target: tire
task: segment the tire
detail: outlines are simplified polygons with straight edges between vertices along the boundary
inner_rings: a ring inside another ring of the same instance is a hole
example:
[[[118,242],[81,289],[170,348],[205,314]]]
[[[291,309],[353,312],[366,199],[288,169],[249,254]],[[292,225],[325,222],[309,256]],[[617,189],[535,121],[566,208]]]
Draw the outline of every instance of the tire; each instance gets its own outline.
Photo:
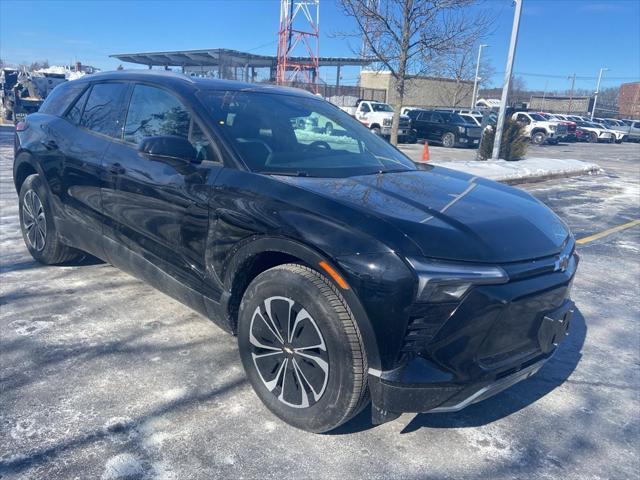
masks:
[[[367,378],[367,361],[359,330],[348,305],[333,283],[319,272],[298,264],[285,264],[266,271],[256,277],[247,288],[240,305],[238,325],[238,340],[241,359],[247,376],[257,395],[271,412],[290,425],[306,431],[320,433],[332,430],[355,416],[368,403]],[[290,333],[280,321],[284,316],[293,322],[294,331]]]
[[[331,122],[327,122],[327,123],[324,128],[324,134],[328,135],[332,135],[333,131],[333,126]]]
[[[596,133],[592,132],[591,132],[589,136],[587,141],[590,143],[597,143],[598,141],[598,137]]]
[[[558,145],[559,141],[558,139],[550,139],[549,142],[549,144],[554,145]]]
[[[455,145],[455,136],[453,133],[449,132],[443,135],[441,142],[442,142],[442,146],[448,148],[453,148]]]
[[[536,131],[532,136],[532,142],[537,145],[541,145],[545,143],[546,139],[546,134],[542,131]]]
[[[81,256],[81,252],[65,245],[61,241],[55,226],[47,190],[40,176],[32,173],[22,184],[19,195],[19,212],[20,224],[24,242],[32,257],[38,262],[49,265],[66,263]]]
[[[372,127],[371,130],[374,134],[378,136],[382,136],[381,130],[380,127]]]

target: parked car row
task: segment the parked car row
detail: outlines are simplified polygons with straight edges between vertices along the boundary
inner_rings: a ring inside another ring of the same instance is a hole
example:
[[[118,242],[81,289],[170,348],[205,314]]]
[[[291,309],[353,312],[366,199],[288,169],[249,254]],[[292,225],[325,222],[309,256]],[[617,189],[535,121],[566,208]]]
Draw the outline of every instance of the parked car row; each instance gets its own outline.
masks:
[[[569,128],[569,134],[562,140],[571,141],[614,143],[621,143],[625,141],[640,141],[640,121],[628,120],[621,120],[609,118],[593,118],[575,115],[554,114],[541,112],[540,115],[550,120],[563,121]]]

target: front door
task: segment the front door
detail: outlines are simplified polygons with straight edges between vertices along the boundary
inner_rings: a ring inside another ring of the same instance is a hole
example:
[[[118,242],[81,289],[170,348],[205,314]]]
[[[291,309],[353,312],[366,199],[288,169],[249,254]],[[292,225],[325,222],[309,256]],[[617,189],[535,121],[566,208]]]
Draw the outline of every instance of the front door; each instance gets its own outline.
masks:
[[[112,240],[109,254],[112,262],[124,270],[131,270],[155,286],[165,289],[171,283],[157,277],[156,267],[193,293],[203,293],[203,278],[205,270],[205,246],[208,224],[208,202],[212,185],[222,166],[218,156],[190,110],[172,93],[157,87],[137,84],[133,87],[122,142],[114,142],[105,155],[104,160],[110,186],[103,194],[105,213],[112,225]],[[176,136],[187,138],[198,152],[197,162],[148,155],[139,151],[138,146],[146,138],[154,136]],[[168,292],[175,297],[192,306],[194,297],[183,292]],[[204,292],[209,296],[214,296],[219,292]]]

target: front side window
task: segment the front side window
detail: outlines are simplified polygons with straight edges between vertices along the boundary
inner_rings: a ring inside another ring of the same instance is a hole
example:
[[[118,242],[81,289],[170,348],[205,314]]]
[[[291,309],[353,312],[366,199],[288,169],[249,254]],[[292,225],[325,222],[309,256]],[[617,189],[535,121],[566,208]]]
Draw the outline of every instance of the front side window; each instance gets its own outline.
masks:
[[[124,83],[102,83],[93,85],[83,111],[80,123],[81,126],[93,131],[116,138],[121,137],[122,125],[122,120],[124,115],[123,100],[129,86]]]
[[[210,124],[235,150],[250,170],[261,173],[325,177],[342,177],[383,172],[417,170],[415,164],[385,141],[372,133],[359,122],[326,101],[311,97],[255,92],[204,90],[197,94],[208,110]]]
[[[143,85],[136,85],[131,98],[125,128],[124,137],[126,141],[138,144],[146,137],[159,136],[176,136],[188,138],[190,121],[191,117],[189,113],[179,100],[171,94],[159,88]]]
[[[220,161],[214,154],[208,138],[179,99],[170,93],[157,87],[142,85],[135,85],[129,106],[124,132],[124,139],[128,142],[138,144],[147,137],[160,136],[175,136],[187,139],[196,150],[198,161]]]

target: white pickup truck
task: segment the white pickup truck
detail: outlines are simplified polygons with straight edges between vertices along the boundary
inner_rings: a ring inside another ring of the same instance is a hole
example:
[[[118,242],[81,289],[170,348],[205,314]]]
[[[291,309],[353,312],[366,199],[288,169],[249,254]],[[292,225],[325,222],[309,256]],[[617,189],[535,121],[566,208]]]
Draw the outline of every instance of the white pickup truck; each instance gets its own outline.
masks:
[[[376,134],[381,136],[388,137],[391,133],[391,128],[394,111],[392,107],[385,103],[363,100],[359,100],[354,107],[339,107],[343,110],[351,115],[370,129]],[[412,136],[410,118],[406,115],[401,115],[398,133],[399,141],[403,141],[404,138]]]
[[[552,144],[557,144],[561,138],[567,135],[567,125],[560,121],[548,120],[543,116],[536,113],[519,111],[512,114],[512,119],[524,126],[525,136],[529,137],[534,144],[542,144],[546,142]]]

